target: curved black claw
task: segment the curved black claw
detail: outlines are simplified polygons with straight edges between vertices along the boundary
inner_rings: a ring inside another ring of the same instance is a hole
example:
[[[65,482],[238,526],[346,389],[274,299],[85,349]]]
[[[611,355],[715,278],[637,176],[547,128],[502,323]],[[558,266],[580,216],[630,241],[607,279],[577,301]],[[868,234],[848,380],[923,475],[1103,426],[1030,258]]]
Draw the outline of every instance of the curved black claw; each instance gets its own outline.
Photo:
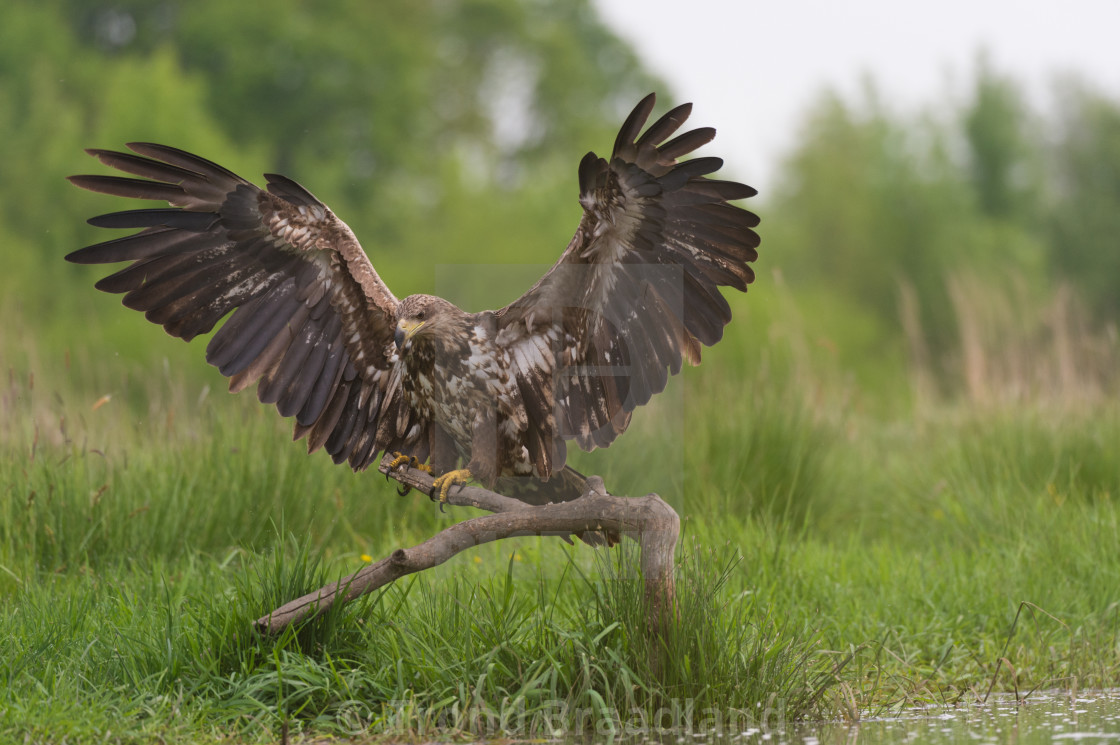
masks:
[[[445,505],[446,503],[441,500],[437,494],[438,488],[434,484],[428,492],[429,499],[438,503],[440,512],[446,515]]]
[[[400,484],[397,488],[397,492],[399,496],[403,497],[407,495],[411,491],[411,487],[407,485]]]

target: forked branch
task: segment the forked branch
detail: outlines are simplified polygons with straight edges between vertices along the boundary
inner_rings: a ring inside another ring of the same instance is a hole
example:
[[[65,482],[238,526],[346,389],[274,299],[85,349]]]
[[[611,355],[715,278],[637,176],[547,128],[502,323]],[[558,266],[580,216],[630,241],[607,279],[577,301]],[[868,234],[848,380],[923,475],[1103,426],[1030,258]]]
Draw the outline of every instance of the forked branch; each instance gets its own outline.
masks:
[[[401,549],[349,576],[281,606],[255,622],[257,630],[274,635],[290,625],[326,611],[336,603],[346,603],[378,589],[404,576],[440,565],[464,549],[508,537],[534,535],[563,537],[590,531],[610,531],[639,542],[650,631],[658,634],[666,614],[675,612],[674,553],[679,533],[679,517],[672,507],[654,493],[638,499],[608,495],[601,478],[594,476],[588,478],[588,493],[573,501],[534,506],[480,487],[453,488],[447,500],[449,505],[474,507],[493,513],[459,522],[416,546]],[[389,469],[389,456],[382,460],[378,470],[402,484],[430,494],[433,476],[414,468]]]

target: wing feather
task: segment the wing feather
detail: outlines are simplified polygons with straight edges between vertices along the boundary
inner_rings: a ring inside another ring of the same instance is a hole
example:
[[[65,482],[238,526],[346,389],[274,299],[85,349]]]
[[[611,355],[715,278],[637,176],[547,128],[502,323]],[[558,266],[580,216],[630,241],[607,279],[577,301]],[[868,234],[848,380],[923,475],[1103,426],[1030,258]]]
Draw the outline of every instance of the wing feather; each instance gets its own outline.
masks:
[[[636,144],[639,152],[656,152],[664,157],[664,155],[656,150],[658,144],[663,142],[673,135],[684,123],[691,113],[692,103],[684,103],[666,113],[637,138]],[[631,140],[620,143],[616,142],[615,153],[620,154],[627,151],[627,147],[635,141]],[[638,162],[639,166],[650,172],[655,165],[651,162],[648,168],[644,162]]]
[[[364,468],[388,445],[418,445],[428,437],[428,424],[404,402],[399,385],[385,402],[390,367],[399,364],[391,352],[397,300],[378,276],[350,229],[306,189],[281,175],[267,174],[267,189],[261,189],[215,163],[176,148],[150,143],[129,143],[130,153],[96,149],[86,151],[104,164],[130,176],[81,175],[70,178],[78,187],[113,196],[166,201],[171,207],[123,210],[89,219],[95,227],[138,229],[137,233],[82,248],[66,258],[82,264],[131,263],[97,282],[98,289],[124,295],[123,302],[175,336],[189,340],[227,319],[207,344],[206,359],[229,378],[232,391],[257,383],[258,399],[275,404],[282,415],[296,417],[295,437],[308,436],[309,450],[325,447],[337,463],[347,459],[355,469]],[[393,436],[383,436],[381,416],[390,410],[394,418]],[[397,435],[397,419],[403,420],[410,439]]]
[[[684,360],[698,365],[702,346],[717,343],[732,314],[720,286],[745,291],[755,277],[750,265],[757,257],[757,215],[728,202],[753,196],[756,190],[738,182],[706,178],[724,164],[717,156],[679,160],[713,139],[716,130],[702,127],[673,137],[692,112],[689,104],[674,108],[641,132],[654,107],[653,94],[642,100],[620,128],[610,160],[588,153],[581,161],[578,172],[583,217],[571,242],[555,266],[522,297],[495,313],[499,326],[498,339],[513,351],[511,358],[532,428],[540,428],[545,439],[555,439],[562,452],[564,439],[573,439],[585,450],[608,445],[629,425],[631,412],[665,388],[669,376],[680,371]],[[548,336],[565,340],[542,358],[517,352],[528,338]],[[548,471],[534,458],[539,471]]]
[[[277,409],[283,417],[297,416],[309,399],[316,381],[324,375],[328,353],[341,328],[336,315],[332,316],[326,324],[309,323],[305,327],[305,333],[298,341],[298,349],[294,345],[285,356],[272,382],[274,386],[282,389],[277,402]]]
[[[327,405],[332,392],[339,383],[345,366],[346,356],[341,338],[335,338],[322,351],[324,361],[319,375],[311,379],[304,403],[296,415],[297,423],[301,425],[312,426],[318,419]],[[306,379],[301,379],[301,386],[306,387]],[[309,449],[313,446],[309,441]]]

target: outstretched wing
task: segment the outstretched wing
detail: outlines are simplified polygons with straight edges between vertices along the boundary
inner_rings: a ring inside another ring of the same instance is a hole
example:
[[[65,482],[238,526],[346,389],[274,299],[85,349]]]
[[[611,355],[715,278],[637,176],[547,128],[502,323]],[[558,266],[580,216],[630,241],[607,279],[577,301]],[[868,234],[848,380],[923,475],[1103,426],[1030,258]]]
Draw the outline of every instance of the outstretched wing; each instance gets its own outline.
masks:
[[[523,296],[496,314],[501,328],[498,340],[509,349],[529,415],[542,433],[531,454],[539,471],[546,474],[562,462],[563,444],[553,438],[575,439],[585,451],[609,445],[628,425],[631,411],[665,388],[668,375],[679,372],[684,358],[698,365],[702,346],[717,343],[732,314],[718,287],[727,286],[744,291],[755,276],[748,264],[757,258],[757,216],[728,202],[757,193],[745,184],[705,178],[723,165],[720,158],[704,157],[677,163],[678,159],[713,139],[712,128],[695,129],[666,142],[690,115],[689,103],[671,110],[639,136],[655,102],[652,94],[641,101],[622,126],[609,161],[588,153],[579,166],[580,202],[585,211],[575,235],[556,265]]]
[[[398,301],[380,279],[350,229],[307,190],[283,176],[267,175],[267,192],[210,161],[170,147],[146,143],[130,143],[131,153],[89,149],[102,163],[140,178],[93,175],[71,176],[70,181],[84,189],[117,196],[168,201],[172,208],[128,210],[90,218],[91,225],[109,228],[142,228],[140,232],[80,249],[65,258],[83,264],[132,263],[99,281],[95,286],[107,292],[124,293],[123,305],[140,311],[172,335],[187,340],[210,331],[229,311],[234,311],[207,345],[206,359],[230,379],[231,390],[238,391],[259,380],[258,399],[275,404],[282,415],[296,417],[295,438],[307,435],[310,451],[324,446],[336,462],[348,461],[354,469],[365,468],[381,450],[407,448],[418,455],[416,443],[427,443],[427,423],[418,420],[401,396],[399,372],[391,357],[394,316]]]

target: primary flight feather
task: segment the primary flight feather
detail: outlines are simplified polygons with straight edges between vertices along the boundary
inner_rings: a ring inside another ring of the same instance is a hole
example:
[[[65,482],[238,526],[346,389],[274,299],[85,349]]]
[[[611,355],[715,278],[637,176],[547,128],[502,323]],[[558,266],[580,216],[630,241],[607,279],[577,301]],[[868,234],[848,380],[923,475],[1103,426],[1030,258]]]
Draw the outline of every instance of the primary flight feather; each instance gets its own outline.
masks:
[[[609,160],[587,153],[578,168],[582,220],[558,262],[522,297],[502,309],[469,314],[437,296],[415,295],[398,300],[380,278],[350,228],[307,190],[283,176],[269,174],[265,191],[216,164],[169,146],[130,142],[131,153],[89,150],[103,164],[140,178],[94,175],[70,177],[81,188],[118,196],[166,201],[172,208],[121,211],[93,218],[88,222],[105,228],[141,228],[140,232],[80,249],[66,259],[83,264],[131,263],[95,284],[179,338],[190,340],[229,316],[207,346],[206,356],[238,391],[256,382],[259,399],[295,419],[295,436],[359,471],[386,452],[430,462],[442,491],[469,478],[534,503],[575,498],[582,493],[582,479],[564,464],[568,439],[586,450],[607,446],[628,427],[632,411],[663,389],[685,360],[698,364],[702,346],[717,343],[732,315],[719,287],[747,290],[757,252],[756,215],[730,202],[756,194],[749,185],[707,178],[723,164],[712,156],[679,161],[715,136],[711,128],[694,129],[671,139],[690,114],[690,104],[674,108],[642,132],[655,103],[652,94],[641,101],[622,125]]]

